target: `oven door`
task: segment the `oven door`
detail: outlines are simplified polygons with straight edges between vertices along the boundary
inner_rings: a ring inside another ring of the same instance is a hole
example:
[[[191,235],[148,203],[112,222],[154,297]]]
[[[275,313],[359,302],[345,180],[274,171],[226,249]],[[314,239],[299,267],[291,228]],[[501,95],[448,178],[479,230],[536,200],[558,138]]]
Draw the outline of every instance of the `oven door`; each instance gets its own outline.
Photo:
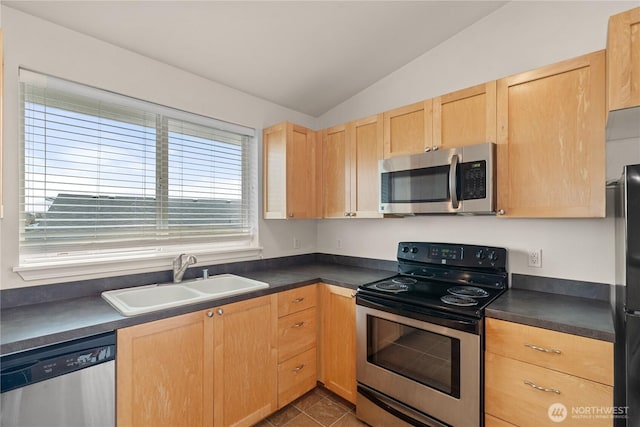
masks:
[[[400,407],[409,407],[449,425],[458,426],[480,426],[481,415],[481,339],[479,334],[465,331],[392,312],[361,305],[356,305],[357,338],[357,377],[359,385],[371,389],[396,401]],[[389,407],[388,403],[379,405],[383,407]]]

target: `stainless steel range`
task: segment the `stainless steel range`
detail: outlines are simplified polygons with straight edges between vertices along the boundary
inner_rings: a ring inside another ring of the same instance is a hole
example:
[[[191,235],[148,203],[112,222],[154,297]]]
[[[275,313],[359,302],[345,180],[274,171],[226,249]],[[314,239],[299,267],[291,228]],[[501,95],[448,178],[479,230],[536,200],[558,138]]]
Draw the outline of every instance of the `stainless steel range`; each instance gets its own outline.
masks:
[[[356,301],[357,345],[357,417],[373,426],[440,426],[473,427],[482,425],[483,399],[483,324],[484,308],[508,288],[508,278],[506,267],[507,250],[503,248],[459,244],[416,242],[401,242],[398,246],[398,276],[358,287]]]

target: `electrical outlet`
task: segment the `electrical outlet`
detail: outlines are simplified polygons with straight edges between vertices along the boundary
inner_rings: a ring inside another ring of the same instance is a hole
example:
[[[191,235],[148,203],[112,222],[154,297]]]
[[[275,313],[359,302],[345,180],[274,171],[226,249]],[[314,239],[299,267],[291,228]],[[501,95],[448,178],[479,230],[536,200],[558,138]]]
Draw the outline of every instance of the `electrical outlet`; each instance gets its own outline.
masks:
[[[299,239],[295,237],[294,236],[293,243],[293,248],[296,249],[300,249],[301,244]]]
[[[528,252],[528,266],[530,267],[541,268],[542,264],[541,254],[542,250],[540,249],[529,249]]]

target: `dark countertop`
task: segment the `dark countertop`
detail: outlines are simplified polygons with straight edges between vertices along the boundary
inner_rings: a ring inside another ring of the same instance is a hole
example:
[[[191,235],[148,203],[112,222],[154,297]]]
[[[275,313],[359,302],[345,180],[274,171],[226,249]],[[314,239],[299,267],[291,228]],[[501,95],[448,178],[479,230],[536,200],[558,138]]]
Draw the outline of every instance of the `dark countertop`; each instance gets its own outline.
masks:
[[[489,317],[586,337],[612,342],[616,341],[612,309],[609,302],[600,300],[521,289],[510,289],[485,309],[485,315]]]
[[[106,302],[100,295],[90,296],[9,308],[0,311],[0,354],[3,355],[114,330],[125,327],[195,311],[201,310],[319,282],[356,289],[359,285],[389,277],[394,275],[394,271],[357,267],[338,264],[316,262],[303,265],[283,268],[273,268],[244,272],[237,275],[269,283],[269,288],[241,295],[202,302],[130,317],[123,316]]]

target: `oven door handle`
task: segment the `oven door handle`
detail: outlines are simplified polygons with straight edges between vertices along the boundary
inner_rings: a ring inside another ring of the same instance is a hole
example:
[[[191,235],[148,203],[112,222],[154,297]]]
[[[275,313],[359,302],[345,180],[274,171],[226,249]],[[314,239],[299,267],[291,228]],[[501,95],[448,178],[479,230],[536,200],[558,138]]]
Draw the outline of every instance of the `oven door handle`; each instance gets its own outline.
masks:
[[[378,310],[387,312],[406,317],[414,318],[454,329],[472,333],[479,334],[480,330],[480,321],[477,319],[465,319],[455,315],[446,313],[442,313],[424,308],[415,309],[410,309],[404,304],[398,302],[387,300],[382,300],[378,298],[358,293],[356,299],[356,304]]]
[[[459,202],[457,194],[457,173],[459,158],[457,154],[453,154],[451,158],[449,178],[449,186],[451,202],[453,209],[459,209]]]

